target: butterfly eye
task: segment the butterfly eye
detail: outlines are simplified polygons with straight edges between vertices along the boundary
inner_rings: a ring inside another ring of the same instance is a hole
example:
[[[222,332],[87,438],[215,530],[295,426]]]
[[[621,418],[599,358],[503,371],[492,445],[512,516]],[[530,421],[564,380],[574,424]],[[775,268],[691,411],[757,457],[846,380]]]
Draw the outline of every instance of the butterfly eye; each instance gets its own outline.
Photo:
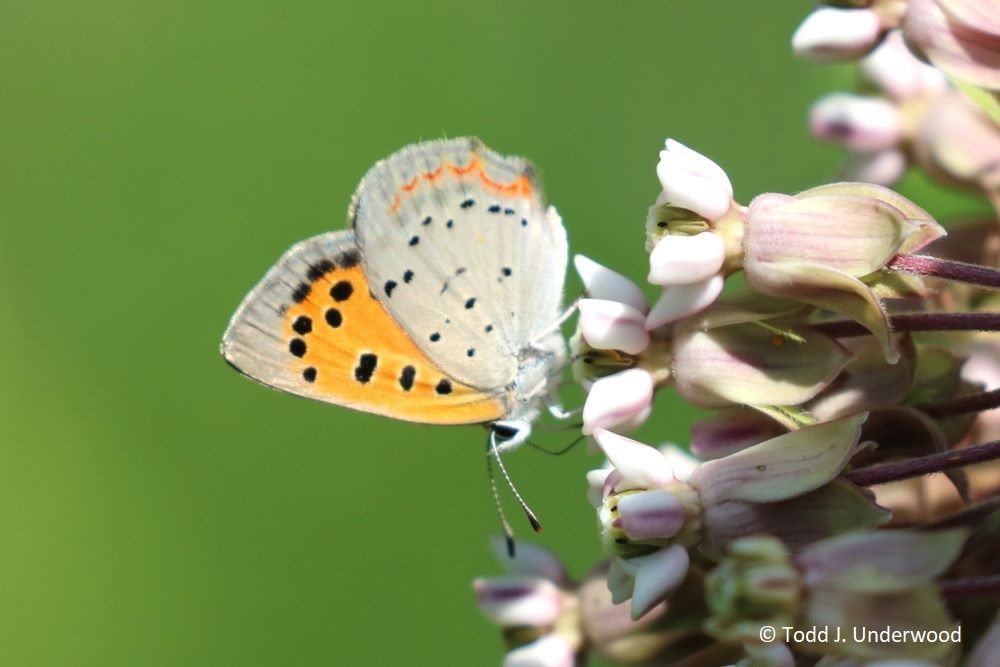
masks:
[[[492,424],[492,429],[498,442],[505,442],[514,439],[519,433],[519,429],[511,425],[499,423]]]

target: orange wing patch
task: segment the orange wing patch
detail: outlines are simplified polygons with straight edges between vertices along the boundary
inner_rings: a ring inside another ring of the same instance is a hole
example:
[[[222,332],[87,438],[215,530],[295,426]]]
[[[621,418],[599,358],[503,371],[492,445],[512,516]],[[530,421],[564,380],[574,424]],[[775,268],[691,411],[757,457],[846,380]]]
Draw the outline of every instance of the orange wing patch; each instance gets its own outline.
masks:
[[[301,285],[285,314],[281,334],[287,338],[289,372],[300,379],[309,395],[333,403],[398,419],[427,423],[450,424],[486,422],[498,419],[508,412],[500,398],[452,380],[432,364],[371,293],[360,264],[348,267],[327,264],[310,285]]]
[[[501,196],[512,197],[530,197],[533,191],[531,179],[523,174],[510,183],[504,183],[496,181],[487,174],[485,165],[481,157],[474,151],[468,164],[461,166],[451,163],[447,163],[431,171],[419,174],[408,182],[401,186],[401,192],[396,193],[388,210],[389,214],[395,214],[402,202],[402,198],[413,194],[423,182],[432,183],[445,176],[449,176],[461,179],[466,178],[477,178],[487,190]]]

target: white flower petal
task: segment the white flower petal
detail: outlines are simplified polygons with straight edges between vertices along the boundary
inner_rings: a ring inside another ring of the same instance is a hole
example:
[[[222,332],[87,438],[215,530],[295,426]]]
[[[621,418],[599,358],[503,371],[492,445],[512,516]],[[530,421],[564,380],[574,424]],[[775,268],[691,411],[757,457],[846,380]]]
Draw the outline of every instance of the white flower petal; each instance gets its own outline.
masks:
[[[626,560],[619,558],[613,558],[610,563],[607,575],[607,583],[608,589],[612,596],[612,602],[615,604],[621,604],[631,598],[634,586],[634,581],[633,577],[634,571],[626,567]]]
[[[523,625],[535,627],[544,627],[553,624],[561,611],[561,594],[554,584],[542,578],[519,576],[477,578],[473,584],[477,602],[481,612],[493,622],[503,627]]]
[[[582,414],[584,435],[590,435],[598,428],[606,428],[624,423],[637,416],[651,404],[654,388],[652,376],[646,371],[641,369],[629,369],[596,380],[588,393]]]
[[[723,288],[725,279],[722,275],[716,275],[704,281],[688,285],[675,285],[664,288],[660,297],[647,316],[645,324],[645,328],[650,331],[666,324],[676,321],[694,314],[709,306],[717,299]]]
[[[610,468],[599,469],[588,471],[587,476],[588,490],[587,494],[588,500],[592,506],[600,508],[602,505],[604,484],[611,472]]]
[[[860,62],[859,71],[863,77],[876,85],[898,101],[943,91],[947,86],[947,79],[942,71],[917,59],[907,47],[899,30],[891,31],[878,47]]]
[[[690,561],[686,548],[679,544],[650,554],[630,559],[637,567],[634,578],[634,586],[631,609],[633,621],[639,619],[662,601],[682,583],[688,572]]]
[[[573,648],[562,638],[555,634],[548,634],[530,643],[512,650],[506,654],[503,663],[503,667],[573,667],[575,661]]]
[[[511,558],[508,553],[506,537],[495,535],[490,537],[490,546],[496,558],[510,574],[540,577],[556,583],[561,583],[567,580],[567,574],[563,564],[559,557],[549,550],[539,545],[518,540],[515,558]]]
[[[880,19],[874,11],[864,8],[856,9],[821,7],[809,14],[796,30],[792,38],[792,48],[797,55],[819,61],[850,59],[863,55],[875,45],[881,31]]]
[[[644,326],[645,317],[644,313],[627,304],[616,301],[597,299],[580,299],[578,305],[580,313],[578,326],[581,333],[591,347],[597,349],[620,350],[629,354],[638,354],[648,347],[650,337]]]
[[[842,170],[841,177],[845,180],[872,183],[889,187],[898,182],[903,176],[907,167],[907,159],[901,151],[895,148],[889,148],[875,152],[856,152],[848,154],[848,158]]]
[[[732,187],[727,175],[715,162],[673,140],[666,140],[667,149],[660,152],[660,160],[657,166],[657,174],[663,189],[661,199],[671,205],[692,211],[708,220],[716,220],[722,217],[730,208],[732,201]]]
[[[604,429],[599,429],[594,432],[595,438],[609,460],[615,468],[623,477],[616,490],[631,489],[654,489],[664,487],[675,479],[670,465],[660,452],[654,448],[631,439]]]
[[[621,302],[626,304],[642,312],[646,312],[649,306],[646,298],[638,285],[624,276],[578,253],[574,258],[574,265],[590,297]]]
[[[693,236],[681,235],[667,235],[659,241],[650,254],[650,271],[648,275],[648,281],[655,284],[663,285],[691,284],[706,280],[720,271],[725,259],[725,245],[717,235],[711,232],[703,232]]]
[[[676,480],[688,482],[695,469],[703,462],[688,451],[674,444],[666,443],[658,448],[660,452],[666,459],[670,465]]]
[[[812,135],[818,139],[855,151],[877,151],[894,146],[901,139],[902,125],[899,113],[894,105],[883,99],[840,93],[824,96],[811,107],[809,117],[809,128]]]

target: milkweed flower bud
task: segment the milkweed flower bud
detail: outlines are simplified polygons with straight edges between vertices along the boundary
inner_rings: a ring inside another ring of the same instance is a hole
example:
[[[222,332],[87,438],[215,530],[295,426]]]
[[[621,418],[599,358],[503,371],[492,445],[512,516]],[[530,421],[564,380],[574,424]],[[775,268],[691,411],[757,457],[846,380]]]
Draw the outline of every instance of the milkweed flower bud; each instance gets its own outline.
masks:
[[[884,99],[839,93],[833,93],[822,98],[811,107],[809,118],[809,129],[812,135],[818,139],[855,151],[876,151],[892,147],[899,141],[902,133],[902,121],[894,105]]]
[[[867,415],[859,414],[782,435],[727,457],[697,465],[687,480],[679,478],[665,455],[657,449],[599,428],[593,434],[613,467],[587,475],[599,518],[604,550],[614,558],[608,573],[608,584],[616,603],[632,598],[632,618],[638,618],[665,598],[682,582],[689,565],[687,549],[695,546],[712,559],[734,540],[754,533],[769,532],[798,547],[826,536],[857,528],[877,526],[886,519],[885,513],[857,488],[835,480],[858,447],[860,427]],[[600,495],[592,492],[600,484]]]
[[[572,667],[575,663],[576,654],[583,649],[584,640],[579,622],[578,601],[561,562],[554,554],[538,546],[526,543],[519,544],[516,557],[510,557],[505,550],[503,539],[497,538],[491,541],[493,550],[509,574],[504,576],[475,579],[473,586],[479,608],[487,618],[504,629],[504,634],[511,649],[505,657],[503,664],[508,667]]]
[[[934,64],[951,77],[988,90],[1000,90],[1000,14],[993,3],[969,0],[909,0],[902,26],[907,42]]]
[[[854,152],[848,153],[847,159],[841,170],[842,177],[848,180],[870,183],[888,187],[898,182],[904,175],[907,168],[907,159],[904,153],[896,148],[887,148],[874,152]]]
[[[794,196],[767,194],[758,196],[749,207],[746,224],[744,271],[749,286],[765,294],[795,299],[835,311],[858,322],[870,330],[882,344],[891,363],[899,358],[891,337],[888,317],[877,286],[884,276],[887,264],[899,253],[912,253],[946,232],[930,215],[902,196],[878,185],[855,183],[838,183],[811,189]]]
[[[964,530],[922,532],[901,530],[873,532],[854,531],[815,542],[795,556],[775,537],[746,537],[733,541],[719,566],[706,575],[705,586],[711,615],[705,626],[711,634],[726,642],[759,645],[762,627],[828,628],[828,640],[810,641],[795,645],[800,652],[866,661],[883,659],[942,660],[952,651],[949,641],[887,643],[858,641],[853,629],[863,627],[943,633],[953,629],[949,615],[932,580],[951,565],[967,536]]]
[[[878,13],[868,8],[841,8],[821,6],[808,15],[798,27],[792,37],[792,47],[796,55],[823,62],[856,58],[868,52],[877,42],[883,29]]]

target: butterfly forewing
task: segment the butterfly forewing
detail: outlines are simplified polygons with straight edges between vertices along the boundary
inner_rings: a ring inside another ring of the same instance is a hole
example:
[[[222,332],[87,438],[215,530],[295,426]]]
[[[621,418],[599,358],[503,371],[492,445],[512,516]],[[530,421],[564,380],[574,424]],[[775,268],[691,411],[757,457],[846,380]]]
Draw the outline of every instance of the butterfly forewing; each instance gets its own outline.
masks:
[[[363,180],[354,201],[352,213],[362,264],[377,298],[431,362],[461,383],[500,394],[517,378],[519,354],[559,317],[568,247],[564,229],[554,209],[546,208],[531,165],[523,159],[499,156],[473,138],[421,143],[404,149],[373,167]]]
[[[469,387],[434,365],[374,296],[361,265],[352,230],[324,234],[305,241],[290,249],[251,292],[234,315],[222,343],[223,356],[242,373],[266,385],[295,394],[400,419],[430,423],[469,423],[495,420],[510,409],[501,396]]]

